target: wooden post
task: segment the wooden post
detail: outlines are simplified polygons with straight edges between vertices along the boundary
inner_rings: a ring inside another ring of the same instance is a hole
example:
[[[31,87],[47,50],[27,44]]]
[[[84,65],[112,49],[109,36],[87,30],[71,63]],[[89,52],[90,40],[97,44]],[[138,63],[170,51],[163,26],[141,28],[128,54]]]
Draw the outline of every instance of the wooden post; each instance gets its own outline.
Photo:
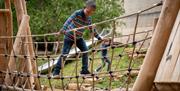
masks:
[[[22,42],[23,41],[25,41],[24,38],[20,37],[17,37],[15,40],[13,47],[13,49],[15,49],[14,53],[12,50],[11,53],[11,54],[8,66],[9,69],[8,72],[13,72],[17,70],[16,63],[14,56],[15,55],[20,54],[20,53],[22,49],[21,50]],[[26,31],[24,31],[28,28],[27,27],[29,20],[29,16],[25,15],[24,15],[21,23],[19,27],[19,29],[17,35],[18,36],[23,36],[21,35],[25,36],[26,35]],[[7,73],[5,80],[6,84],[11,85],[12,85],[13,82],[12,81],[10,78],[10,77]]]
[[[13,31],[12,16],[11,7],[10,0],[5,0],[5,9],[0,9],[0,36],[11,36],[13,35]],[[3,54],[10,54],[10,53],[12,49],[13,40],[11,39],[0,39],[0,45],[1,43],[0,49],[0,53]],[[1,63],[0,70],[2,71],[6,71],[8,63],[8,59],[10,58],[6,57],[3,57],[1,54],[0,59],[0,65]],[[2,74],[0,78],[0,83],[4,82],[3,81],[2,79],[1,81],[1,78],[4,79],[5,74]]]
[[[32,37],[28,36],[30,37],[26,37],[29,39],[27,41],[31,43],[28,44],[29,54],[31,57],[35,56],[33,45],[34,44],[30,44],[33,43]],[[32,70],[34,74],[37,74],[37,68],[36,63],[37,65],[36,60],[31,60]],[[40,90],[41,89],[40,86],[38,78],[33,79],[35,80],[35,88],[36,90]],[[21,0],[22,2],[23,9],[25,14],[27,14],[26,3],[26,1],[25,0]],[[28,23],[27,34],[27,35],[31,35],[30,27]],[[31,59],[33,59],[32,57]]]
[[[23,10],[22,0],[13,0],[14,2],[14,4],[16,12],[17,19],[18,25],[18,27],[21,23],[22,18],[25,13],[24,8]]]
[[[173,26],[179,10],[180,6],[180,0],[165,0],[159,20],[155,29],[155,31],[149,48],[142,67],[134,85],[132,91],[150,91],[152,87],[153,83],[156,73],[157,70],[164,52],[168,40]]]
[[[6,13],[6,29],[7,27],[6,34],[8,36],[12,36],[13,34],[13,20],[12,16],[11,5],[10,0],[5,0],[5,8],[10,10],[9,11],[9,12]],[[11,38],[7,39],[7,49],[8,47],[7,53],[10,54],[12,49],[13,44],[13,40],[14,39]]]
[[[6,33],[6,21],[5,14],[2,12],[0,12],[0,36],[4,36]],[[1,66],[0,67],[0,71],[6,71],[6,66],[8,62],[4,61],[7,59],[2,55],[0,55],[0,62]],[[0,54],[5,54],[5,51],[6,41],[3,40],[5,39],[0,39]],[[0,74],[0,84],[4,83],[3,82],[3,75],[5,74],[1,73]]]
[[[26,37],[28,38],[28,42],[31,42],[28,44],[29,54],[31,56],[35,56],[33,45],[34,44],[30,44],[33,43],[32,37]],[[31,60],[32,70],[34,74],[38,74],[38,72],[36,64],[37,64],[36,61],[37,60]],[[34,78],[35,82],[34,81],[35,87],[36,90],[40,90],[41,89],[40,85],[41,86],[39,83],[39,79],[38,78]],[[27,35],[31,35],[30,27],[28,25],[27,34]],[[32,57],[32,59],[33,59],[33,58]]]

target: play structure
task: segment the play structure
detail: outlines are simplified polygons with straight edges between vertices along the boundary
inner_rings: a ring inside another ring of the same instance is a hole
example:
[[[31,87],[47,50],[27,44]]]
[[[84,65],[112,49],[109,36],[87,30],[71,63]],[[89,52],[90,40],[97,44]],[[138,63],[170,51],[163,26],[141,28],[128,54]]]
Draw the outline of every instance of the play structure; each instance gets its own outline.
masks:
[[[47,71],[49,67],[54,67],[55,63],[56,65],[58,61],[58,57],[56,58],[54,59],[56,60],[51,60],[48,64],[48,62],[38,67],[38,71],[43,72]],[[76,53],[76,51],[74,47],[73,49],[71,49],[69,54],[70,54],[72,55],[68,55],[67,58],[74,58]],[[87,48],[91,48],[92,44],[99,42],[98,41],[95,37],[94,39],[94,43],[91,42],[93,41],[90,40],[86,42],[86,45],[89,47]],[[106,34],[103,30],[100,34],[100,35],[102,38],[110,35],[111,33],[111,31],[110,31],[107,33]],[[77,52],[81,52],[80,51],[77,47]]]
[[[75,63],[72,72],[67,75],[65,70],[65,60],[63,61],[61,74],[55,78],[51,75],[53,69],[53,65],[56,64],[57,58],[60,54],[56,52],[53,54],[48,54],[47,47],[49,43],[53,44],[62,45],[62,41],[50,42],[46,40],[48,36],[52,36],[57,37],[63,35],[56,33],[39,34],[37,35],[31,34],[29,23],[30,17],[28,14],[26,7],[26,0],[21,0],[4,0],[4,9],[0,9],[0,90],[3,91],[70,91],[113,91],[180,91],[180,24],[180,0],[165,0],[162,2],[158,2],[151,6],[131,14],[117,17],[107,20],[92,24],[97,26],[106,23],[111,24],[112,30],[111,32],[107,34],[102,32],[103,37],[112,37],[112,42],[111,46],[106,48],[111,52],[109,59],[112,61],[110,62],[115,62],[115,64],[111,64],[110,72],[105,71],[97,73],[94,72],[94,67],[96,60],[102,58],[96,58],[96,53],[102,49],[96,47],[100,41],[95,40],[93,33],[91,39],[87,43],[87,45],[92,47],[88,51],[84,52],[79,51],[76,47],[76,41],[74,47],[71,53],[63,56],[73,57],[72,59]],[[159,18],[155,20],[153,28],[150,30],[146,30],[141,32],[137,32],[138,22],[142,14],[147,11],[155,8],[161,6],[162,4],[162,9]],[[115,32],[117,25],[117,21],[131,16],[135,16],[136,20],[134,24],[134,31],[132,34],[122,35],[117,36]],[[79,65],[80,56],[84,53],[88,53],[90,58],[89,66],[91,74],[85,76],[79,75]],[[119,64],[121,64],[121,60],[125,53],[125,51],[128,47],[130,45],[132,50],[127,54],[129,55],[128,66],[124,69],[117,69]],[[40,42],[45,44],[45,50],[44,55],[38,55],[37,44],[40,43],[33,40],[34,37],[44,37],[44,42]],[[17,35],[13,36],[13,19],[11,7],[11,3],[13,3],[16,11],[17,20],[18,26],[18,30]],[[121,78],[122,73],[126,72],[126,76],[124,81],[122,82],[123,84],[118,88],[112,88],[112,83],[117,77]],[[97,89],[96,85],[97,81],[101,81],[103,77],[108,77],[108,87],[104,87],[107,89]],[[141,56],[141,54],[145,54],[145,58],[143,59],[143,63],[140,68],[136,68],[132,65],[134,65],[135,57]],[[132,87],[130,86],[131,78],[135,71],[138,71],[138,75],[136,80]],[[61,82],[61,90],[56,89],[53,84],[51,80],[56,80]],[[144,43],[150,40],[150,44],[148,48],[147,52],[142,52]],[[121,43],[114,45],[113,44],[117,40],[122,38],[126,38],[127,43]],[[50,87],[46,88],[42,85],[41,79],[47,79]],[[88,90],[84,83],[89,79],[91,79],[91,83]],[[38,60],[46,60],[46,63],[38,67]],[[147,35],[142,39],[136,39],[139,34]],[[119,48],[122,48],[122,51],[117,55],[114,51]],[[86,28],[93,25],[91,25],[82,27],[74,29],[73,30],[75,34],[77,29]],[[42,71],[46,71],[48,72],[42,75]],[[74,84],[72,84],[72,80],[76,80]]]

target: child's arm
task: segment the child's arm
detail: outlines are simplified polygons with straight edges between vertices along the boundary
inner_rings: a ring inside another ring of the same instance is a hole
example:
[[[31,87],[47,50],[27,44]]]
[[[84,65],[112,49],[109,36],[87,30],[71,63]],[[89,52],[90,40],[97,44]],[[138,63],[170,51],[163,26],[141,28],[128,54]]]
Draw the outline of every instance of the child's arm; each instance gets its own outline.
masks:
[[[89,29],[91,33],[93,32],[95,37],[99,40],[103,40],[102,39],[97,32],[94,25],[93,28],[91,25],[89,28]],[[90,25],[92,24],[92,20],[90,16],[88,22],[89,22],[89,26]]]

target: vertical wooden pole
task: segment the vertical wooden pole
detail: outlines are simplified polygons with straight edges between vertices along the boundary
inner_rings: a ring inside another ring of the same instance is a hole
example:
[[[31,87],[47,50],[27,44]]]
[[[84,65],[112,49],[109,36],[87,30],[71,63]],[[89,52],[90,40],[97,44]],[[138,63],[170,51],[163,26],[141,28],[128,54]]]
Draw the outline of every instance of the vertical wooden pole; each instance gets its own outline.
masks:
[[[180,8],[180,0],[165,0],[159,20],[155,29],[155,31],[149,48],[142,67],[134,85],[132,91],[150,91],[152,87],[153,83],[156,73],[157,70],[164,52],[168,40],[173,26],[179,10]]]
[[[0,36],[4,36],[5,33],[6,35],[6,21],[5,14],[2,12],[0,12]],[[6,64],[9,62],[4,61],[7,59],[2,55],[0,55],[0,62],[1,66],[0,67],[0,71],[5,71],[6,69]],[[3,40],[5,39],[0,39],[0,54],[5,54],[5,49],[4,49],[6,45],[6,41]],[[0,84],[4,83],[3,82],[3,75],[5,74],[1,73],[0,74]]]
[[[17,19],[18,25],[18,27],[21,23],[22,18],[25,13],[23,8],[22,1],[23,0],[13,0],[14,2],[14,4],[16,12]]]
[[[13,35],[13,31],[12,18],[11,5],[10,0],[5,0],[5,9],[9,11],[4,12],[0,12],[0,36],[11,36]],[[13,42],[12,39],[0,39],[0,53],[3,54],[10,54],[11,50],[12,50],[12,46]],[[1,63],[0,70],[2,71],[6,71],[8,63],[8,61],[9,57],[3,57],[1,54],[0,59],[0,65]],[[0,79],[0,83],[2,83],[4,78],[3,76],[5,76],[5,74],[0,74],[1,75]]]
[[[6,35],[8,36],[12,36],[13,34],[13,21],[11,8],[11,4],[10,0],[5,0],[5,8],[10,10],[9,11],[9,12],[6,13]],[[14,39],[11,38],[7,39],[7,49],[8,47],[7,53],[10,54],[12,49],[13,41],[13,40]]]
[[[35,56],[33,45],[34,44],[30,44],[33,43],[32,37],[28,36],[27,38],[29,39],[27,41],[31,43],[28,44],[29,54],[31,57]],[[37,65],[36,60],[31,60],[32,70],[34,74],[35,74],[39,73],[37,72],[37,68],[36,63]],[[40,90],[41,89],[40,86],[38,78],[35,78],[35,88],[36,90]],[[27,14],[26,1],[24,0],[22,0],[22,4],[24,11],[25,14]],[[29,24],[28,23],[27,34],[27,35],[31,35],[31,32]],[[33,59],[32,57],[31,59]]]
[[[7,71],[12,72],[17,70],[15,69],[17,69],[15,60],[14,55],[20,54],[21,50],[22,50],[20,46],[21,46],[23,40],[24,41],[22,37],[17,37],[15,40],[13,47],[13,49],[15,49],[14,53],[12,50],[11,53],[11,54],[8,66],[9,68],[9,70]],[[25,15],[22,22],[21,22],[18,32],[17,36],[23,36],[21,35],[25,36],[26,35],[26,31],[23,30],[27,29],[27,25],[29,21],[29,16]],[[13,83],[12,80],[11,80],[9,75],[7,73],[5,80],[6,84],[11,85]]]

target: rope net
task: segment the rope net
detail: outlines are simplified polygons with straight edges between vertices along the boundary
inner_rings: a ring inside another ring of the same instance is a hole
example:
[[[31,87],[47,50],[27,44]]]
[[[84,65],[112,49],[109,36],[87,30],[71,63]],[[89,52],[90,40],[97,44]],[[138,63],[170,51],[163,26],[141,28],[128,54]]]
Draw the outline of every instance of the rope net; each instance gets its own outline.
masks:
[[[75,40],[74,41],[74,45],[75,53],[61,54],[63,56],[73,56],[73,58],[66,58],[65,61],[62,57],[61,74],[57,77],[52,77],[52,73],[54,66],[51,66],[59,56],[58,51],[59,48],[62,47],[63,41],[59,40],[59,36],[64,36],[58,33],[53,33],[34,35],[9,36],[0,36],[0,39],[7,39],[11,38],[13,39],[17,38],[21,38],[20,45],[22,46],[23,50],[21,54],[16,54],[16,49],[13,49],[13,55],[7,53],[8,48],[5,46],[4,48],[5,52],[4,54],[0,53],[0,56],[2,56],[8,61],[11,57],[15,62],[14,66],[14,71],[11,71],[11,67],[9,65],[6,71],[1,71],[1,77],[9,77],[9,79],[12,83],[11,85],[7,85],[6,81],[4,79],[4,85],[2,85],[4,89],[25,90],[32,90],[32,91],[36,89],[36,83],[40,84],[40,90],[44,91],[43,82],[44,81],[48,82],[51,91],[55,91],[56,87],[60,88],[65,91],[70,88],[69,87],[73,86],[77,87],[74,89],[78,90],[85,91],[86,85],[90,85],[89,88],[90,91],[101,90],[110,90],[114,89],[114,85],[118,85],[118,91],[124,90],[128,91],[130,87],[132,87],[134,81],[134,77],[132,76],[134,71],[138,71],[141,69],[137,65],[137,63],[142,64],[137,60],[142,60],[144,59],[139,57],[146,54],[143,48],[144,42],[151,39],[151,34],[152,30],[149,30],[141,32],[137,32],[137,28],[140,15],[144,12],[154,8],[163,4],[160,2],[148,8],[129,15],[113,18],[115,19],[106,20],[101,22],[95,23],[91,25],[73,29],[74,33]],[[98,47],[102,41],[98,41],[94,39],[94,36],[92,32],[91,42],[92,44],[91,49],[82,52],[77,49],[76,42],[76,30],[85,28],[96,25],[97,26],[105,23],[109,23],[112,27],[112,33],[107,37],[111,37],[111,43],[109,47],[103,48]],[[116,20],[124,19],[131,16],[136,16],[136,18],[133,35],[131,34],[116,36],[115,32],[117,25]],[[98,52],[102,51],[103,49],[107,49],[109,54],[107,58],[111,60],[109,71],[103,69],[99,72],[94,71],[99,65],[101,61],[102,57],[98,56]],[[88,53],[89,57],[89,69],[92,74],[86,75],[80,75],[79,73],[81,69],[81,57],[84,53]],[[36,68],[35,72],[30,71],[26,72],[25,70],[28,66],[29,60],[36,63]],[[31,37],[35,38],[40,37],[44,37],[44,42],[30,42],[24,41],[27,37]],[[47,63],[48,69],[46,72],[42,72],[42,68],[37,68],[39,65],[37,64]],[[44,44],[45,51],[42,55],[38,53],[38,44]],[[34,46],[34,55],[29,55],[28,51],[26,50],[30,44]],[[126,43],[117,43],[115,38],[125,38],[127,39]],[[54,36],[58,41],[48,42],[47,40],[49,36]],[[146,35],[143,39],[137,41],[136,36],[140,34]],[[48,50],[49,44],[53,45],[54,49],[52,53],[49,53]],[[103,88],[99,83],[106,83]],[[31,88],[27,89],[27,84]],[[91,81],[90,84],[87,84],[89,80]],[[36,79],[36,81],[32,81],[32,79]],[[69,62],[70,59],[74,62]]]

